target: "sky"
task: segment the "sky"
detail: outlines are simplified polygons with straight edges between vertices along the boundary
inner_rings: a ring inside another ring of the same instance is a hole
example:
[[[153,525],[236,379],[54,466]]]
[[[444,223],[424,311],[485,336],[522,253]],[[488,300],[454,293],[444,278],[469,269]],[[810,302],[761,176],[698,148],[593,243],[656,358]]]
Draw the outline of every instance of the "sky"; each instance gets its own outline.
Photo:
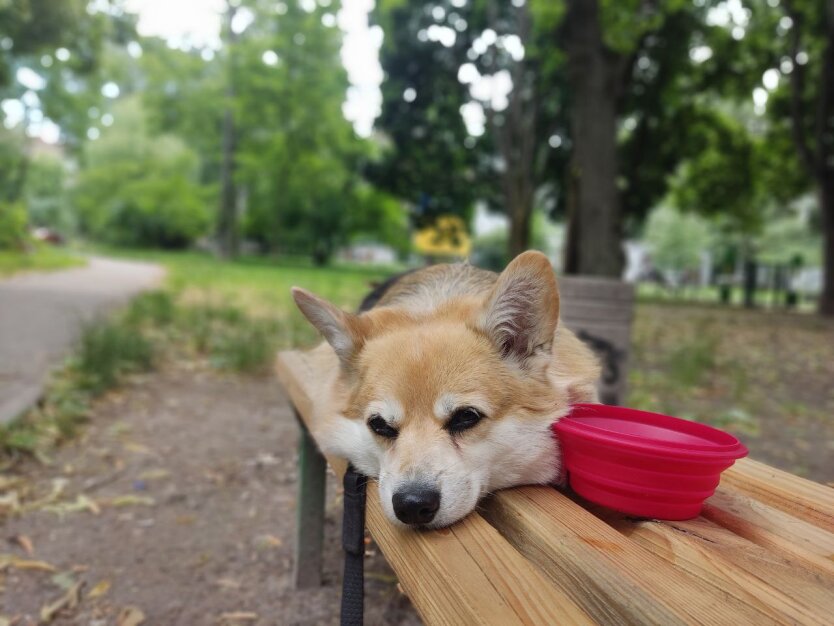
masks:
[[[342,0],[341,6],[336,15],[336,23],[344,33],[341,55],[350,83],[343,109],[346,118],[353,123],[357,133],[364,137],[370,135],[374,120],[380,113],[382,98],[380,90],[383,74],[378,58],[383,35],[380,27],[369,27],[368,14],[374,5],[374,0]],[[175,46],[218,47],[222,13],[225,6],[225,0],[128,0],[128,8],[139,16],[138,28],[141,35],[162,37]],[[318,0],[322,6],[338,6],[338,1]],[[302,7],[305,2],[315,3],[315,0],[301,0]]]

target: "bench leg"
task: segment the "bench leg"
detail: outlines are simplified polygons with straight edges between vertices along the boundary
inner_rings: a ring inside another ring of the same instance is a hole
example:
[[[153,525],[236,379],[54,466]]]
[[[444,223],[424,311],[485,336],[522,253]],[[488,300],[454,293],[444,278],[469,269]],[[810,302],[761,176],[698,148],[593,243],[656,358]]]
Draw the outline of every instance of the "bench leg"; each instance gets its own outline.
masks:
[[[308,430],[299,417],[301,431],[299,445],[296,542],[295,546],[293,580],[296,588],[302,588],[320,586],[322,579],[322,555],[326,474],[326,461]]]

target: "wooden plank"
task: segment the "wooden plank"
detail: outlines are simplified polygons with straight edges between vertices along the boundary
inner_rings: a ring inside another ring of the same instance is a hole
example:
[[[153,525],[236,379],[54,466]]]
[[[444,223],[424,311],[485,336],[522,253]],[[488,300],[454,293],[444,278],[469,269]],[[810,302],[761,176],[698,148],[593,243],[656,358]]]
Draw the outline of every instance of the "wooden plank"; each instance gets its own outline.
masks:
[[[632,302],[634,298],[634,285],[616,279],[588,276],[563,276],[558,279],[560,294],[564,300],[577,299],[589,299],[611,301]]]
[[[385,516],[380,503],[376,484],[372,482],[368,489],[366,524],[424,621],[430,624],[592,624],[592,620],[565,592],[546,578],[476,512],[450,529],[422,532],[394,526]],[[302,418],[310,427],[316,394],[322,393],[321,382],[335,365],[326,354],[283,352],[278,357],[276,368],[280,379]],[[342,459],[328,457],[338,475],[343,475],[346,464]]]
[[[769,551],[702,517],[683,522],[636,521],[602,507],[592,507],[593,512],[620,532],[643,547],[708,585],[728,591],[745,603],[754,606],[776,623],[787,624],[797,623],[827,625],[834,610],[834,576],[808,570],[782,556]]]
[[[591,300],[574,300],[562,303],[560,309],[560,315],[565,319],[570,319],[586,321],[592,321],[602,324],[621,324],[630,325],[633,315],[633,307],[617,302],[598,302]]]
[[[367,525],[424,621],[433,624],[592,624],[591,619],[562,591],[554,586],[501,537],[480,515],[473,514],[449,529],[424,532],[394,526],[383,514],[375,483],[369,486]]]
[[[722,485],[741,492],[755,499],[826,530],[834,533],[834,489],[793,475],[750,459],[741,459],[722,475]]]
[[[746,601],[732,590],[719,588],[686,573],[618,532],[555,489],[544,487],[523,487],[497,493],[481,507],[485,515],[515,547],[535,563],[553,580],[570,594],[571,598],[599,623],[720,624],[768,623],[773,621],[768,611]]]
[[[829,575],[834,575],[834,534],[768,505],[757,501],[742,493],[729,489],[722,484],[714,495],[708,499],[702,512],[703,517],[745,539],[795,562],[800,566]]]

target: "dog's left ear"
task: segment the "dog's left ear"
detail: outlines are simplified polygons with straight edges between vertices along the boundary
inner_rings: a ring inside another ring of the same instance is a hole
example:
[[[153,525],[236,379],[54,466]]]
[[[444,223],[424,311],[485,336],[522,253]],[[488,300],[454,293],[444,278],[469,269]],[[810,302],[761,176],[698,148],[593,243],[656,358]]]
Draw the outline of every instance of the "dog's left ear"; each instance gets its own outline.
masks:
[[[318,329],[337,354],[343,366],[349,369],[355,356],[361,348],[364,342],[364,335],[357,316],[343,311],[330,302],[306,290],[294,286],[291,291],[297,306],[314,327]]]
[[[500,275],[490,294],[480,315],[479,326],[491,339],[504,357],[522,362],[539,349],[550,350],[559,317],[559,295],[555,274],[546,255],[535,251],[527,251],[516,257]]]

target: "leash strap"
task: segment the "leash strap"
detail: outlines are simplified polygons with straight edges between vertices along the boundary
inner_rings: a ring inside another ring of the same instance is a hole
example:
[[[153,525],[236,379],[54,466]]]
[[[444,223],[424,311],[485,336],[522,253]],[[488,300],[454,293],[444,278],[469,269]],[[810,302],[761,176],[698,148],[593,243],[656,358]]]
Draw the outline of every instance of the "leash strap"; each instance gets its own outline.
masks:
[[[344,554],[345,552],[341,609],[341,626],[362,626],[364,617],[363,611],[364,589],[364,560],[365,546],[364,542],[366,491],[367,478],[353,469],[349,464],[343,480],[344,492],[344,505],[342,539]]]

